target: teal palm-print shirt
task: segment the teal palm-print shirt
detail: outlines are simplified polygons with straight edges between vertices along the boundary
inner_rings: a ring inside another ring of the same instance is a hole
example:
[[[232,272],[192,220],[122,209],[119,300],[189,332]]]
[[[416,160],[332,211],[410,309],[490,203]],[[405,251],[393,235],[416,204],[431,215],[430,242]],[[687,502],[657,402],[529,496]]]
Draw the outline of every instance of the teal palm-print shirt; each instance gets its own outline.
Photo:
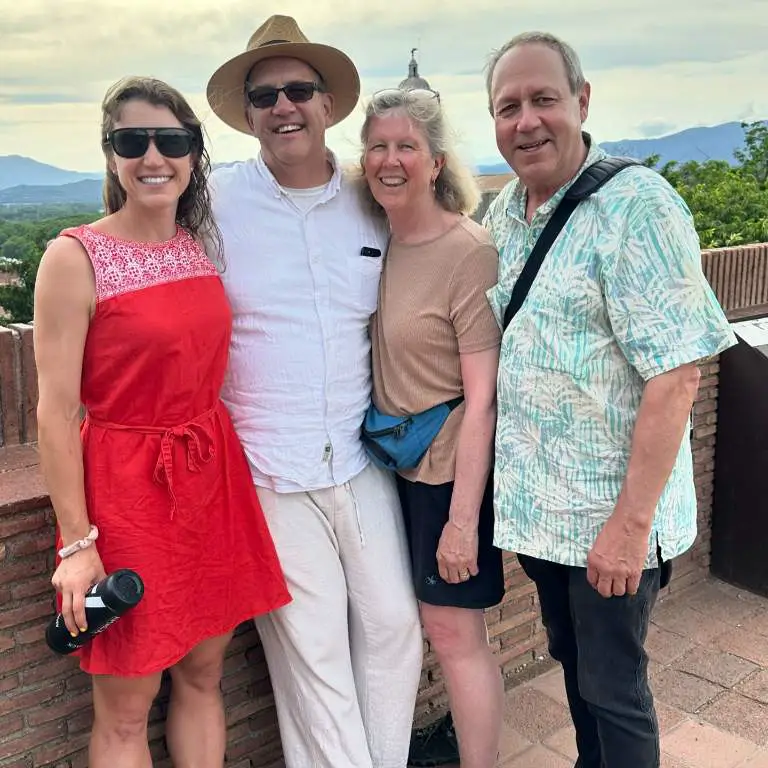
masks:
[[[498,413],[495,473],[495,544],[500,548],[567,565],[585,566],[591,546],[616,504],[627,469],[634,426],[645,383],[654,376],[719,353],[737,342],[702,271],[699,242],[688,207],[661,175],[641,166],[624,170],[578,207],[547,255],[527,299],[502,338],[498,379]],[[526,190],[514,179],[495,199],[483,220],[499,251],[499,281],[487,294],[500,326],[514,284],[536,240],[568,185],[536,211],[530,225],[525,220]],[[690,441],[685,437],[656,511],[645,567],[655,567],[657,541],[666,560],[689,549],[696,536],[696,502]],[[593,143],[583,167],[606,155]]]

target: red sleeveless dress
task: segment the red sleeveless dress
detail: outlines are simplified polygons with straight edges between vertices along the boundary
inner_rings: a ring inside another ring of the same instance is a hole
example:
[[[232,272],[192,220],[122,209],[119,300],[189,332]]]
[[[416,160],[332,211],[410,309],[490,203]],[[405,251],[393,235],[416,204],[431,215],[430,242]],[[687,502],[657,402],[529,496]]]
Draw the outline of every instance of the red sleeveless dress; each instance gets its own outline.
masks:
[[[81,429],[86,499],[90,522],[99,528],[97,548],[107,573],[124,567],[135,570],[146,585],[143,600],[79,651],[81,668],[89,673],[134,676],[156,673],[174,664],[202,640],[227,633],[243,621],[291,601],[272,541],[257,498],[246,459],[227,412],[219,397],[227,363],[232,316],[218,272],[191,236],[179,227],[175,237],[163,243],[140,243],[121,240],[84,226],[61,232],[80,241],[89,255],[95,276],[97,303],[86,341],[82,371],[81,398],[87,412]]]

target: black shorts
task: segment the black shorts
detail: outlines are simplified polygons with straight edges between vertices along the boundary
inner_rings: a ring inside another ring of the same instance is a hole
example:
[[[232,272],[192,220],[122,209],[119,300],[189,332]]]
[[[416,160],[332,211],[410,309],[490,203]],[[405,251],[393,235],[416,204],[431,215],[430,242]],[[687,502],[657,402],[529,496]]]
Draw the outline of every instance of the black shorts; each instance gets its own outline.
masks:
[[[439,574],[436,558],[437,549],[443,528],[448,520],[453,487],[453,482],[437,485],[409,481],[397,475],[397,486],[403,512],[411,560],[413,581],[417,598],[428,604],[476,609],[489,608],[501,602],[505,590],[502,551],[493,545],[494,514],[492,480],[488,483],[480,508],[478,532],[478,574],[461,583],[451,584],[444,581]]]

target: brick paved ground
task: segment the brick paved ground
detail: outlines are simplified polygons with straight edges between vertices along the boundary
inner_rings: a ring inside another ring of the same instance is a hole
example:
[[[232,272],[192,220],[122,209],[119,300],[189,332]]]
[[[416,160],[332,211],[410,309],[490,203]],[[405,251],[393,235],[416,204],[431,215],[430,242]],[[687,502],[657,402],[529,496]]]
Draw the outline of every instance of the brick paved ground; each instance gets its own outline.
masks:
[[[662,768],[768,768],[768,600],[711,579],[686,591],[660,601],[655,610],[647,644],[651,665],[651,676],[662,733]],[[505,715],[505,728],[500,765],[504,768],[572,768],[577,755],[559,666],[508,692]]]

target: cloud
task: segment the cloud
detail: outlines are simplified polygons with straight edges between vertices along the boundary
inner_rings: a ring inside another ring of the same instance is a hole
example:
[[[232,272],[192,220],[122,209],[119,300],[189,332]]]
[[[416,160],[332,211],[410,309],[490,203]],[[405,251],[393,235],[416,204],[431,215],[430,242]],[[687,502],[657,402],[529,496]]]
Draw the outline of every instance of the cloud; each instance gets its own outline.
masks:
[[[673,123],[661,119],[644,122],[638,125],[636,130],[639,135],[644,138],[656,138],[673,132],[678,127]]]
[[[86,103],[89,101],[83,94],[59,92],[27,92],[5,93],[0,92],[0,104],[35,105],[65,104]]]
[[[725,61],[763,49],[768,30],[768,14],[759,12],[766,0],[740,0],[738,11],[712,0],[624,0],[621,4],[589,0],[568,7],[558,0],[474,0],[470,5],[463,0],[369,0],[353,4],[340,0],[284,0],[280,12],[294,13],[309,37],[342,47],[357,62],[364,77],[374,79],[399,78],[406,68],[410,47],[419,47],[422,67],[436,74],[480,74],[490,51],[521,30],[543,28],[562,35],[577,47],[587,70],[650,66],[677,61]],[[214,7],[206,0],[186,0],[184,9],[144,0],[118,4],[120,9],[110,14],[109,4],[91,0],[70,0],[66,3],[28,0],[22,10],[16,0],[0,0],[3,11],[3,45],[0,57],[0,88],[11,74],[29,84],[70,86],[76,81],[88,94],[125,74],[142,72],[167,78],[180,86],[200,91],[216,66],[242,50],[260,19],[251,0],[224,0]]]

